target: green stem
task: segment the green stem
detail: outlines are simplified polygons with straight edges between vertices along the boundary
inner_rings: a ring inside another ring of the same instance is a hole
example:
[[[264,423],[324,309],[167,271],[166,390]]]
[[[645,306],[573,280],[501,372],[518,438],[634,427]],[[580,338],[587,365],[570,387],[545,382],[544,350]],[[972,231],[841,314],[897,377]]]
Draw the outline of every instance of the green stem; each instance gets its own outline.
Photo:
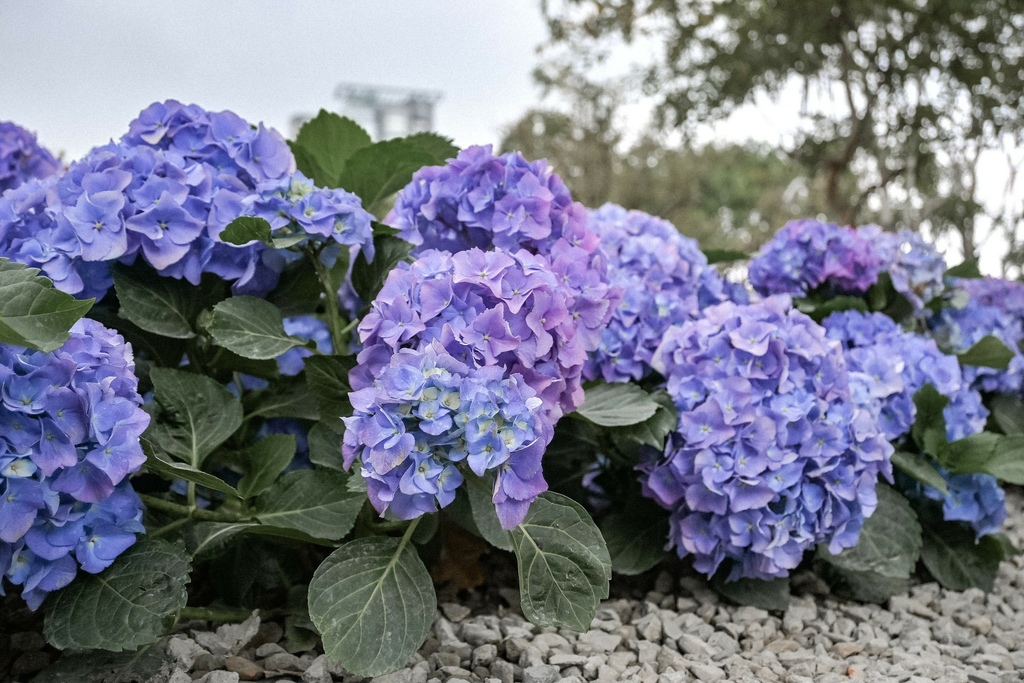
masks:
[[[423,517],[418,517],[410,523],[402,537],[397,551],[394,557],[396,558],[400,557],[405,548],[411,540],[415,530],[422,518]],[[391,561],[394,562],[395,558]]]
[[[169,533],[191,521],[191,517],[181,517],[163,526],[148,534],[148,537],[155,538]]]
[[[188,507],[193,511],[197,509],[196,490],[196,483],[190,480],[187,484],[187,501]]]
[[[233,522],[242,521],[248,519],[240,514],[224,511],[211,511],[179,504],[152,495],[141,494],[140,497],[147,507],[169,513],[181,517],[203,521]]]
[[[318,250],[307,250],[307,255],[312,263],[325,295],[325,309],[327,316],[327,323],[331,336],[333,349],[337,354],[346,347],[345,341],[348,328],[343,328],[338,307],[338,292],[334,289],[329,270],[320,258]]]
[[[178,614],[178,620],[199,620],[222,623],[234,623],[243,621],[251,616],[252,610],[223,608],[182,607]],[[289,612],[285,609],[270,609],[266,610],[260,609],[259,614],[262,619],[271,619],[286,615]]]

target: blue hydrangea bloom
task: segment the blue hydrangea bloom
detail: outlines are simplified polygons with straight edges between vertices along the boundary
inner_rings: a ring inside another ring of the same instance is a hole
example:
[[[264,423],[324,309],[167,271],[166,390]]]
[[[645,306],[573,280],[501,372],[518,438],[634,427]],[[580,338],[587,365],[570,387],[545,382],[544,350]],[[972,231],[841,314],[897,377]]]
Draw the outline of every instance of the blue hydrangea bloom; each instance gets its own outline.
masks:
[[[942,503],[943,518],[948,521],[961,521],[970,524],[978,537],[998,532],[1007,518],[1007,510],[1005,502],[1005,493],[994,476],[983,474],[964,474],[952,475],[942,467],[936,467],[947,482],[948,494],[944,494],[935,488],[915,482],[910,483],[908,487],[910,494],[925,497]]]
[[[876,225],[858,227],[858,234],[873,243],[882,261],[882,269],[889,274],[895,290],[905,296],[918,311],[929,302],[943,293],[945,285],[944,280],[947,265],[941,253],[919,233],[905,228],[897,232],[886,232]]]
[[[399,519],[412,519],[450,504],[465,475],[495,473],[493,500],[502,526],[509,529],[521,523],[531,502],[546,488],[541,469],[541,458],[553,431],[540,412],[542,401],[518,373],[508,375],[497,364],[478,367],[455,360],[437,340],[418,349],[400,348],[379,371],[373,384],[350,394],[354,415],[346,418],[343,452],[346,468],[359,460],[371,503],[382,516],[388,511]]]
[[[43,179],[57,173],[61,168],[60,163],[49,150],[39,144],[35,135],[15,123],[0,121],[0,196],[7,190],[15,188],[31,179]]]
[[[111,282],[102,265],[89,272],[96,280],[85,277],[79,263],[104,264],[115,260],[129,263],[141,257],[161,274],[197,284],[202,273],[211,272],[233,283],[236,293],[262,293],[272,288],[283,265],[281,255],[261,244],[238,246],[221,242],[218,238],[224,227],[239,214],[239,205],[263,182],[285,178],[294,171],[294,159],[281,135],[260,125],[255,128],[232,112],[208,112],[196,106],[171,101],[150,105],[131,125],[122,140],[95,149],[74,164],[51,185],[35,188],[34,192],[0,200],[0,253],[41,269],[61,289],[77,296],[103,295]]]
[[[803,296],[823,286],[829,294],[861,294],[867,291],[877,280],[883,264],[881,258],[871,241],[853,228],[809,219],[803,219],[789,222],[767,243],[760,250],[750,262],[749,279],[755,290],[764,296],[779,294]]]
[[[791,307],[790,297],[776,296],[748,306],[729,302],[708,308],[703,317],[670,328],[651,365],[667,378],[667,388],[679,411],[679,424],[662,454],[641,467],[644,493],[671,512],[670,543],[681,556],[693,555],[696,570],[711,576],[727,558],[732,561],[731,580],[745,577],[766,579],[785,576],[799,564],[806,550],[825,542],[833,554],[856,544],[863,522],[877,507],[875,487],[880,474],[892,479],[889,458],[893,450],[870,413],[857,407],[851,399],[848,373],[840,345],[826,338],[824,329]]]
[[[962,353],[988,335],[994,335],[1015,353],[1005,370],[964,365],[964,375],[974,388],[984,392],[1003,393],[1019,395],[1024,391],[1024,354],[1019,346],[1024,337],[1024,315],[1020,314],[1021,301],[1024,297],[1024,284],[997,279],[981,280],[954,280],[955,285],[967,291],[968,299],[961,309],[955,301],[952,305],[946,306],[929,321],[932,334],[939,344],[955,353]]]
[[[83,319],[72,328],[70,339],[56,352],[43,353],[18,347],[0,346],[0,569],[0,576],[18,587],[31,608],[36,609],[48,592],[70,583],[79,567],[93,574],[103,570],[144,531],[141,525],[142,507],[127,478],[145,462],[139,439],[151,419],[141,406],[130,346],[116,333],[91,320]]]
[[[610,323],[602,334],[600,346],[589,357],[584,372],[586,379],[601,378],[609,382],[639,380],[651,374],[650,361],[667,328],[697,316],[702,308],[729,300],[731,292],[728,285],[708,263],[696,240],[684,236],[669,222],[639,211],[628,211],[614,204],[607,204],[597,210],[589,212],[589,227],[601,238],[601,249],[608,260],[609,281],[623,290],[623,299],[613,313]]]

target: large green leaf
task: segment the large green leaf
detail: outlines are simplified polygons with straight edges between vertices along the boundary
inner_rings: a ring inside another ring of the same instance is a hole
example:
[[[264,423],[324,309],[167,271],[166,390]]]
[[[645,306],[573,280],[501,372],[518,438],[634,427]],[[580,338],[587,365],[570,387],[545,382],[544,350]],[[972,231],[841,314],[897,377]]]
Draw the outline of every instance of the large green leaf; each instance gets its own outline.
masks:
[[[404,539],[369,537],[348,542],[330,555],[317,569],[309,586],[308,601],[309,615],[322,636],[325,653],[356,675],[368,677],[381,675],[401,668],[426,639],[435,615],[436,599],[431,578],[411,543]]]
[[[38,276],[39,270],[0,257],[0,343],[27,347],[49,352],[58,348],[69,338],[69,329],[92,308],[93,299],[81,301],[55,288],[49,279]]]
[[[567,497],[547,491],[533,502],[523,523],[511,530],[512,541],[518,561],[521,602],[524,614],[534,625],[566,627],[582,632],[588,629],[600,601],[607,598],[611,573],[611,562],[605,542],[599,530],[582,507]]]
[[[600,529],[606,542],[614,573],[632,575],[640,574],[654,567],[666,557],[666,548],[669,532],[668,513],[645,500],[641,502],[630,505],[628,510],[614,511],[606,516],[600,524]]]
[[[266,389],[246,393],[242,400],[247,417],[274,418],[289,418],[311,420],[319,420],[319,412],[316,398],[309,390],[305,377],[301,375],[292,377],[282,377],[274,382]]]
[[[922,483],[929,485],[943,493],[947,492],[948,488],[945,480],[935,467],[932,460],[923,454],[900,451],[895,451],[891,458],[892,464],[902,472]]]
[[[659,403],[648,393],[635,384],[623,383],[601,383],[586,389],[584,404],[578,408],[575,414],[597,425],[607,427],[620,427],[640,424],[653,417],[659,409]]]
[[[213,310],[213,316],[207,328],[217,344],[243,357],[259,360],[267,360],[276,358],[292,348],[303,346],[305,342],[286,333],[283,326],[283,318],[279,309],[264,300],[248,296],[235,296],[218,303]]]
[[[952,277],[981,279],[982,275],[979,268],[979,261],[970,259],[950,268],[945,272],[945,276]]]
[[[734,581],[727,581],[716,575],[711,584],[714,590],[735,604],[750,606],[772,611],[783,611],[787,609],[791,600],[790,581],[789,577],[779,578],[771,580],[749,579],[741,579]]]
[[[502,528],[496,512],[491,493],[493,482],[488,479],[481,482],[471,482],[465,487],[469,502],[473,522],[480,535],[493,546],[506,551],[513,551],[513,545],[509,532]]]
[[[291,434],[272,434],[265,437],[245,451],[245,457],[248,470],[239,482],[237,488],[240,495],[244,498],[250,498],[265,492],[277,479],[294,458],[296,450],[296,437]]]
[[[147,454],[147,460],[143,468],[147,471],[172,481],[178,479],[193,482],[201,486],[224,493],[237,498],[241,497],[238,491],[229,484],[216,476],[198,469],[188,464],[170,460],[166,455],[156,452],[157,447],[144,435],[142,441]]]
[[[431,154],[434,158],[436,165],[443,165],[447,161],[457,156],[460,151],[458,147],[454,145],[452,139],[432,132],[422,132],[407,136],[403,140]]]
[[[745,260],[749,258],[750,255],[744,252],[736,250],[720,249],[709,249],[704,251],[709,264],[726,263]]]
[[[349,158],[358,150],[371,144],[371,139],[368,133],[352,120],[321,109],[317,116],[301,126],[295,141],[290,144],[299,170],[321,187],[334,188],[340,187],[342,172]]]
[[[660,450],[664,448],[666,437],[676,428],[678,420],[678,413],[669,395],[663,390],[658,390],[649,395],[652,399],[658,403],[658,408],[653,416],[642,422],[635,424],[612,429],[611,434],[616,443],[621,449],[626,450],[625,445],[631,443],[637,446],[649,446]]]
[[[203,304],[198,288],[190,285],[188,281],[158,276],[150,267],[128,267],[117,265],[113,272],[114,285],[120,306],[119,315],[133,323],[143,330],[165,337],[180,339],[192,339],[195,335],[194,324]]]
[[[244,245],[254,241],[270,243],[272,236],[272,227],[268,221],[260,217],[246,216],[241,216],[230,222],[219,235],[219,239],[224,242],[235,245]]]
[[[310,430],[308,436],[309,458],[313,464],[339,471],[345,470],[341,449],[342,441],[342,435],[320,422],[313,426]]]
[[[912,396],[916,407],[916,414],[911,433],[914,440],[922,451],[941,460],[942,454],[947,444],[945,419],[943,412],[949,402],[949,398],[939,393],[932,384],[926,383]]]
[[[154,386],[154,396],[160,411],[143,436],[157,452],[162,452],[199,470],[206,457],[229,438],[241,425],[243,417],[241,404],[226,388],[210,378],[175,369],[155,368],[149,373]]]
[[[819,573],[830,585],[831,589],[834,593],[857,601],[884,604],[894,595],[904,594],[908,592],[910,583],[909,577],[890,577],[868,571],[853,571],[840,568],[823,562],[818,562]]]
[[[344,424],[340,417],[352,415],[352,409],[348,399],[349,390],[348,373],[353,366],[352,357],[336,356],[316,356],[306,359],[305,364],[307,380],[311,392],[316,398],[319,404],[319,412],[322,424],[339,434],[344,431]]]
[[[114,651],[131,650],[153,642],[166,633],[172,625],[175,613],[187,603],[186,585],[189,579],[190,559],[183,547],[162,540],[142,538],[127,550],[108,568],[98,575],[81,572],[73,582],[49,597],[46,602],[45,634],[50,644],[61,649],[102,649]]]
[[[896,578],[908,578],[915,567],[921,551],[921,525],[905,497],[887,485],[879,483],[877,487],[878,507],[864,523],[857,545],[832,556],[824,543],[819,547],[818,558],[841,569],[856,572],[871,572],[882,576]]]
[[[333,470],[300,470],[284,476],[258,500],[254,510],[255,516],[261,524],[298,530],[316,538],[331,540],[341,540],[350,531],[365,499],[365,495],[356,495],[349,491],[346,485],[348,476]]]
[[[1006,369],[1014,356],[1014,352],[999,339],[993,335],[987,335],[965,351],[957,356],[962,365],[979,366],[1002,370]]]
[[[1002,432],[1007,435],[1024,434],[1024,401],[1017,397],[1008,395],[996,395],[991,398],[991,418]]]
[[[921,558],[926,568],[941,585],[950,590],[962,591],[971,588],[980,588],[987,592],[992,590],[1000,563],[1005,555],[1000,541],[987,535],[976,541],[974,532],[970,525],[946,522],[937,518],[934,523],[925,523],[923,534],[924,542]]]
[[[437,160],[432,153],[412,142],[400,139],[393,139],[374,143],[356,150],[347,160],[339,178],[339,186],[357,195],[362,199],[363,207],[372,212],[380,202],[404,187],[411,181],[413,173],[424,166],[436,164]]]
[[[999,435],[988,432],[982,432],[948,444],[944,457],[944,464],[954,473],[977,473],[988,474],[1007,482],[1024,486],[1024,435]]]
[[[382,287],[388,275],[398,263],[407,258],[412,247],[409,243],[385,231],[375,231],[374,243],[375,247],[375,254],[372,262],[366,261],[365,252],[361,251],[354,262],[351,279],[352,287],[366,305],[373,300]]]

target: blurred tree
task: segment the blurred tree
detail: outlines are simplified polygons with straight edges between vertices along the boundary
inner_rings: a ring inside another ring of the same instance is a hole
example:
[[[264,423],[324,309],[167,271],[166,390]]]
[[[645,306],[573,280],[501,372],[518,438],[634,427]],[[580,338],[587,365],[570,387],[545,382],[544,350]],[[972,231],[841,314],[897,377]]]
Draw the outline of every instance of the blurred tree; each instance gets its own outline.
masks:
[[[654,99],[658,126],[690,133],[698,123],[722,119],[739,107],[799,89],[803,105],[794,115],[795,135],[784,151],[822,185],[831,216],[844,222],[857,223],[869,209],[884,217],[890,226],[931,227],[935,233],[958,232],[965,255],[977,252],[978,161],[986,150],[1024,148],[1024,3],[1017,0],[548,0],[540,0],[553,39],[537,78],[553,88],[609,70],[609,59],[625,50],[637,61],[631,75],[634,89]],[[1001,226],[1011,240],[1021,227],[1019,215],[1015,224]]]

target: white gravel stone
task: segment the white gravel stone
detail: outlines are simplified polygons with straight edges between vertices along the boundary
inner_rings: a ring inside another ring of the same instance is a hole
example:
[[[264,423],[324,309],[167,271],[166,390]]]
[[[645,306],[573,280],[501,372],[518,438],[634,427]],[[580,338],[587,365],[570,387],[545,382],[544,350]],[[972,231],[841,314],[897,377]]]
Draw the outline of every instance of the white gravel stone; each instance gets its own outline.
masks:
[[[576,647],[578,654],[585,654],[603,652],[612,652],[622,641],[622,636],[608,633],[592,630],[580,635],[577,641]]]

